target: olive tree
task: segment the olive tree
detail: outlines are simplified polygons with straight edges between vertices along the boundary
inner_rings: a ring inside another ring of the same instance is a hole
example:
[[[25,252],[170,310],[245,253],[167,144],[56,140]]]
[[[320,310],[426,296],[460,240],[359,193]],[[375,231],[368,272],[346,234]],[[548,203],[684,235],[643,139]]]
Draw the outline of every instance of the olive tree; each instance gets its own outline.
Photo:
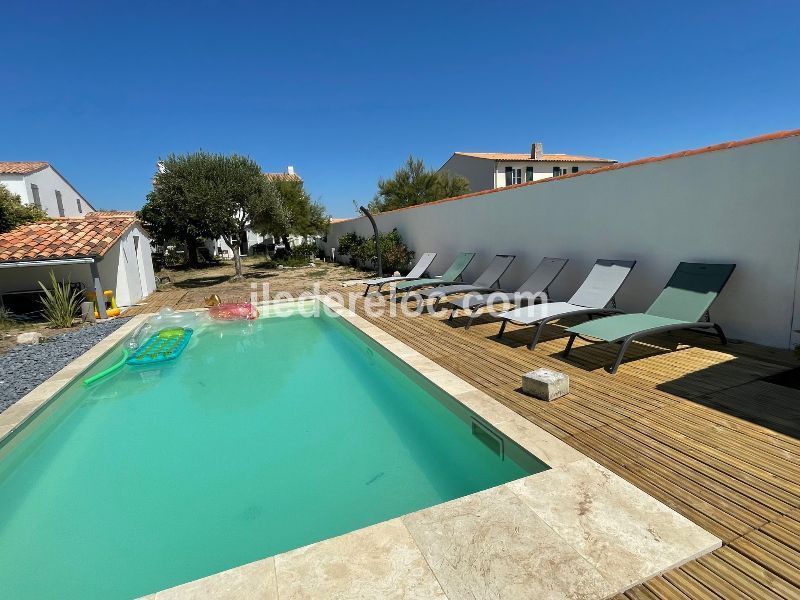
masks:
[[[256,220],[283,223],[284,219],[279,195],[273,184],[264,177],[258,164],[248,157],[237,155],[220,155],[201,151],[182,155],[171,155],[159,163],[159,169],[154,177],[153,190],[148,194],[146,204],[138,214],[157,242],[163,243],[174,238],[186,243],[189,266],[197,266],[197,251],[200,239],[221,237],[232,248],[235,268],[234,278],[242,278],[241,249],[248,225]]]

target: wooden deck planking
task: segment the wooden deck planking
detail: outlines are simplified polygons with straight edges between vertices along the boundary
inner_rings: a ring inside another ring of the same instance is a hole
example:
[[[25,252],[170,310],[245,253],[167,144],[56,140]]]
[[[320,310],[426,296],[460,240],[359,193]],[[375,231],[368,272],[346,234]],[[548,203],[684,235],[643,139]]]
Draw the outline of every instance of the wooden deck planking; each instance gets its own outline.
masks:
[[[370,319],[388,332],[471,383],[723,539],[725,547],[626,592],[625,598],[681,599],[686,598],[800,598],[800,484],[800,427],[793,436],[741,418],[741,406],[753,392],[757,403],[763,401],[775,411],[786,409],[791,414],[794,391],[760,381],[764,377],[797,365],[790,353],[742,343],[724,346],[703,335],[687,334],[692,343],[669,352],[683,336],[667,336],[630,354],[615,377],[601,370],[614,358],[613,348],[578,343],[568,361],[559,356],[565,342],[561,329],[553,326],[534,352],[525,347],[531,330],[517,329],[496,340],[497,325],[481,317],[468,332],[435,316],[412,318],[397,316]],[[536,367],[550,367],[570,374],[571,394],[550,404],[520,394],[520,375]],[[724,398],[728,405],[715,406]]]
[[[617,597],[668,600],[738,598],[800,599],[800,484],[800,423],[794,416],[800,413],[800,392],[761,381],[763,377],[798,366],[791,352],[742,343],[723,346],[706,336],[692,332],[663,336],[635,346],[615,377],[601,370],[613,360],[615,349],[578,341],[568,361],[559,357],[565,343],[563,326],[549,326],[534,352],[525,347],[531,336],[531,328],[511,328],[501,340],[495,337],[500,325],[480,316],[469,331],[463,330],[463,318],[448,323],[440,317],[368,316],[359,303],[357,312],[378,326],[708,530],[724,540],[723,548],[638,586]],[[550,367],[570,374],[571,395],[547,404],[521,394],[521,374],[538,367]],[[176,293],[136,312],[151,312],[165,306],[194,306]]]
[[[146,298],[140,303],[126,309],[121,315],[125,317],[130,317],[145,313],[156,313],[166,307],[175,309],[187,294],[186,290],[172,290],[170,291],[162,291],[152,294]]]

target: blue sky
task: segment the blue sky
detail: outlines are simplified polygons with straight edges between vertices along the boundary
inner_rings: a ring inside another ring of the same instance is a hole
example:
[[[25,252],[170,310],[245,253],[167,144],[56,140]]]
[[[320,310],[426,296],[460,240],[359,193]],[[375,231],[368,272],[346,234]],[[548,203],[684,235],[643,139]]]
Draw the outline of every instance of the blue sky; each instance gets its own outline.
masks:
[[[158,157],[200,149],[251,155],[266,171],[280,171],[292,163],[334,217],[353,215],[352,200],[369,201],[380,176],[389,176],[410,153],[438,168],[454,151],[528,151],[532,141],[544,141],[545,151],[592,154],[627,160],[800,126],[799,2],[573,2],[569,3],[409,2],[105,2],[13,3],[4,7],[0,38],[3,86],[0,92],[0,160],[43,160],[51,162],[97,207],[135,210],[143,204]]]

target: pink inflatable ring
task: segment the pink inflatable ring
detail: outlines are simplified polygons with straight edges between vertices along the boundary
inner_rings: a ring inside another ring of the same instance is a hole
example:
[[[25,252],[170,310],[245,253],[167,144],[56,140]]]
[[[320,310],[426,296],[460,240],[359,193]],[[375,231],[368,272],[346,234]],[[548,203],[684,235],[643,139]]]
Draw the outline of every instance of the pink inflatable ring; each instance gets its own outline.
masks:
[[[258,318],[259,314],[258,310],[250,303],[223,303],[209,308],[209,316],[214,319],[221,320],[252,320]]]

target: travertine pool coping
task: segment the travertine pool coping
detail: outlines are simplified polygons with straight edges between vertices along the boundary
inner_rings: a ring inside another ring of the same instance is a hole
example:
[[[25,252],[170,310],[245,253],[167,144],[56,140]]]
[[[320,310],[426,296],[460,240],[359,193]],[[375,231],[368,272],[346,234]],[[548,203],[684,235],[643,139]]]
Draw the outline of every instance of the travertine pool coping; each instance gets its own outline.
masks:
[[[331,298],[320,296],[299,301],[261,304],[266,314],[306,308],[315,300],[345,320],[470,410],[481,420],[549,465],[549,470],[342,535],[146,596],[150,600],[201,598],[297,599],[306,598],[400,598],[485,599],[607,598],[721,546],[720,540],[542,429]],[[138,315],[0,415],[0,441],[29,420],[67,384],[152,315]]]
[[[111,333],[59,371],[40,384],[0,414],[0,444],[15,431],[21,427],[37,414],[40,410],[75,378],[131,333],[153,314],[142,314],[133,317],[126,323]]]

